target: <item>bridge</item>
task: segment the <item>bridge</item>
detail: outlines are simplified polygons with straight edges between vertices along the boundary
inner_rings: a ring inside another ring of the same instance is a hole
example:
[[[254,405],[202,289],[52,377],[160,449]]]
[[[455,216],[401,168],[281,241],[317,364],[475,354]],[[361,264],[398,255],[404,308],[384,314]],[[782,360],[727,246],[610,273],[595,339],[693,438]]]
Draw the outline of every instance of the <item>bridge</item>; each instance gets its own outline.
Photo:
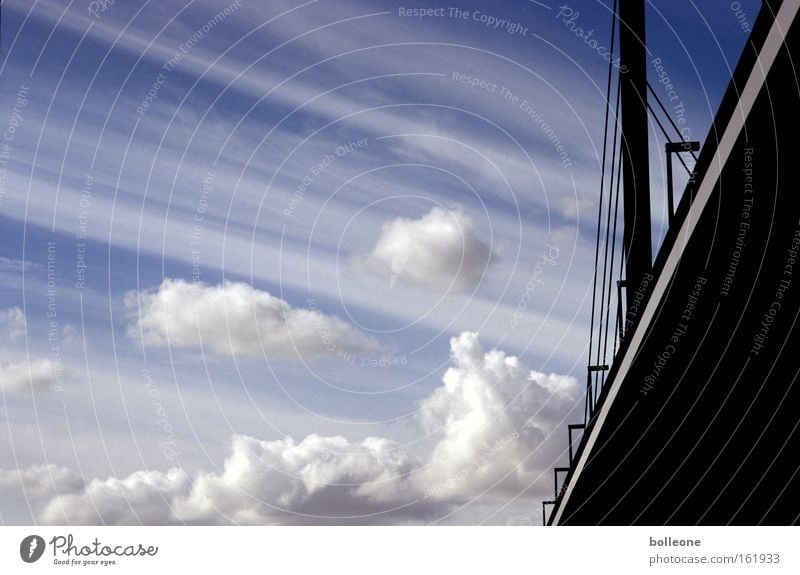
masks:
[[[613,81],[609,71],[609,101],[621,102],[620,135],[610,139],[605,154],[598,224],[595,292],[584,420],[568,425],[568,466],[554,468],[554,498],[543,503],[543,521],[549,525],[656,525],[795,524],[800,522],[800,383],[800,329],[800,184],[795,146],[800,132],[800,84],[796,68],[799,27],[795,22],[800,0],[765,0],[704,144],[682,141],[647,81],[644,56],[644,0],[624,0],[618,10],[621,60],[631,68],[631,76]],[[651,263],[647,138],[648,121],[656,122],[665,135],[665,158],[689,166],[689,182],[674,206],[671,177],[667,181],[671,227]],[[621,186],[623,199],[623,245],[615,245]]]

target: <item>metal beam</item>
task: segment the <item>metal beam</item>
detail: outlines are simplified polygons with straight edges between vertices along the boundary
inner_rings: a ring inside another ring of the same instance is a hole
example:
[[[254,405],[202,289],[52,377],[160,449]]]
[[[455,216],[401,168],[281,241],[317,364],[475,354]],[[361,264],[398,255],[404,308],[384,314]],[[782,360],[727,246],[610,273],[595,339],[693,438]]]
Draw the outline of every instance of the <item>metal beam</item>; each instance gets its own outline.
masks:
[[[647,90],[647,67],[645,25],[645,0],[622,0],[619,4],[620,34],[620,55],[622,152],[623,170],[624,221],[623,245],[626,257],[626,278],[627,302],[634,301],[635,292],[640,286],[643,276],[652,271],[648,133]]]

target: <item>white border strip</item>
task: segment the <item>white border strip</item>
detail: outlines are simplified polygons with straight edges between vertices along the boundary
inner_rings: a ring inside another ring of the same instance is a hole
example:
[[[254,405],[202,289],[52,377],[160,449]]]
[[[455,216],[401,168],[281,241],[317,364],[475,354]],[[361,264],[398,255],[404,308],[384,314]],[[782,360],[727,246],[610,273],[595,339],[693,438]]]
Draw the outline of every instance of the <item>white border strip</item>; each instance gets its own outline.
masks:
[[[788,31],[800,6],[800,0],[784,0],[754,65],[732,117],[727,126],[704,179],[678,235],[641,318],[639,322],[606,398],[571,477],[551,525],[558,525],[573,489],[585,465],[586,460],[596,442],[603,424],[635,355],[644,338],[647,327],[651,321],[677,267],[683,250],[688,242],[721,174],[749,114],[784,41],[784,31]],[[683,243],[677,242],[678,238],[683,238]]]
[[[21,527],[0,527],[0,573],[37,575],[71,573],[78,575],[192,575],[197,573],[248,574],[320,573],[327,575],[393,575],[440,574],[478,575],[540,571],[544,573],[613,573],[617,575],[695,575],[705,573],[796,575],[800,570],[796,528],[767,526],[733,527],[570,527],[561,529],[439,526],[399,526],[367,527],[345,526],[306,527],[290,526],[252,527],[197,526],[85,527],[29,526]],[[158,547],[157,554],[145,556],[95,556],[95,539],[99,548]],[[43,555],[33,564],[25,564],[20,554],[28,550],[20,544],[33,533],[44,539]],[[68,550],[65,539],[73,536],[73,550]],[[84,545],[91,554],[77,555]],[[693,564],[677,563],[688,558],[695,560]],[[83,565],[83,561],[98,561],[97,565]],[[103,568],[101,561],[115,562]]]

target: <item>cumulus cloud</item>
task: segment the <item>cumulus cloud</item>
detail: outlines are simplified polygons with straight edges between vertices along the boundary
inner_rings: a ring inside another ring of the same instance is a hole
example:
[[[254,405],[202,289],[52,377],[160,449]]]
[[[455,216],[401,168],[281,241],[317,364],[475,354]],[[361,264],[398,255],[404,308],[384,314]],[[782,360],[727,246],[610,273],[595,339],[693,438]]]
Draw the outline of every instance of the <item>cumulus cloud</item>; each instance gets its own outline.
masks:
[[[48,524],[105,524],[109,525],[164,524],[172,523],[171,502],[177,498],[188,493],[191,483],[189,477],[180,469],[172,469],[167,472],[153,471],[137,471],[122,479],[110,478],[104,480],[94,479],[81,488],[70,492],[63,492],[49,500],[40,515],[40,522]]]
[[[206,474],[198,477],[190,495],[178,503],[177,512],[184,521],[205,523],[219,521],[222,516],[237,523],[255,524],[274,523],[316,523],[344,519],[360,523],[380,522],[385,514],[394,512],[416,499],[408,476],[419,464],[393,442],[380,438],[368,438],[359,443],[352,443],[342,437],[325,437],[311,435],[298,443],[290,438],[276,441],[265,441],[239,435],[234,439],[231,456],[227,460],[222,474]]]
[[[416,497],[407,475],[419,464],[390,440],[369,437],[360,443],[352,443],[344,438],[311,435],[298,443],[291,439],[265,441],[242,435],[235,435],[222,472],[200,473],[192,480],[180,470],[161,471],[138,471],[122,479],[93,480],[79,491],[63,494],[50,500],[40,515],[43,523],[105,524],[293,524],[334,522],[375,523],[387,514],[397,514]]]
[[[551,456],[542,452],[544,441],[562,424],[562,420],[580,397],[580,387],[574,377],[530,371],[516,356],[508,356],[500,350],[483,351],[477,333],[465,332],[451,340],[452,365],[443,376],[443,384],[421,403],[421,421],[428,432],[439,432],[441,436],[418,479],[421,489],[430,497],[437,499],[450,499],[470,496],[486,489],[499,487],[519,492],[531,486],[542,471],[552,464]]]
[[[30,362],[25,361],[4,366],[0,366],[0,389],[5,394],[12,394],[28,392],[32,390],[40,391],[52,388],[57,382],[58,368],[50,359],[38,359]]]
[[[66,467],[53,464],[39,464],[17,469],[0,469],[0,492],[9,493],[19,499],[37,500],[51,497],[59,492],[75,492],[81,489],[83,484],[79,477]]]
[[[270,358],[316,357],[338,352],[354,353],[378,350],[377,343],[338,318],[326,315],[315,309],[294,308],[285,301],[244,283],[226,281],[221,285],[191,284],[181,279],[166,279],[157,290],[149,292],[129,292],[125,298],[125,305],[132,323],[128,334],[149,346],[171,345],[181,347],[203,347],[224,355],[264,355]]]
[[[449,510],[490,489],[497,493],[524,493],[539,479],[549,487],[549,469],[555,456],[540,449],[581,395],[576,378],[530,371],[518,358],[494,349],[484,353],[477,334],[466,332],[451,340],[452,366],[444,373],[442,385],[420,404],[420,424],[435,440],[430,450],[416,457],[392,440],[372,437],[357,443],[341,437],[309,436],[298,442],[290,438],[268,441],[235,434],[229,456],[220,472],[200,472],[191,478],[181,471],[139,471],[121,479],[92,480],[82,488],[52,498],[39,516],[46,523],[168,524],[173,523],[210,524],[316,524],[421,522],[444,515]]]
[[[475,287],[480,281],[492,257],[491,249],[477,234],[472,219],[460,210],[447,210],[437,207],[418,219],[399,217],[384,223],[380,237],[370,253],[356,260],[356,265],[388,281],[390,287],[394,287],[397,282],[414,284],[436,289],[454,289],[461,290]]]

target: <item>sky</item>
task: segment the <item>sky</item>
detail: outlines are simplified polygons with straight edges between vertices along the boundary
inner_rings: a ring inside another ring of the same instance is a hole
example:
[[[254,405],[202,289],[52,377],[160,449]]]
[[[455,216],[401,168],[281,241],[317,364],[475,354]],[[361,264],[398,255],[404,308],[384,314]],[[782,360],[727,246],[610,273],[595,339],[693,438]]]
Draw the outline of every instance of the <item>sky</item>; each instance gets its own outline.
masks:
[[[0,523],[4,524],[541,524],[540,500],[552,498],[552,467],[567,464],[567,424],[582,421],[608,66],[612,5],[594,0],[431,3],[225,0],[100,2],[7,0],[2,3],[0,89]],[[648,78],[687,138],[703,141],[759,9],[759,2],[660,0],[647,3]],[[656,248],[666,232],[664,140],[653,123],[650,138],[653,240]]]

